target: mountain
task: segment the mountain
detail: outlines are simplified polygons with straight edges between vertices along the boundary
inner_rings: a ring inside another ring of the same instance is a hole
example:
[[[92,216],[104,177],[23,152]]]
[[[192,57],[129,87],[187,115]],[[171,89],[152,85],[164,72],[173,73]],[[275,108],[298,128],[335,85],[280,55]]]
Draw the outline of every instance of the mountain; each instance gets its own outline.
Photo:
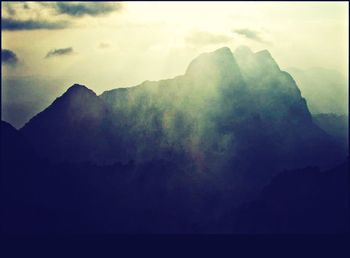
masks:
[[[1,154],[2,152],[1,158],[2,162],[1,162],[3,166],[7,165],[11,166],[15,162],[29,162],[33,159],[35,154],[33,148],[29,144],[25,137],[17,130],[10,124],[4,121],[1,121]]]
[[[303,169],[284,171],[273,177],[261,192],[258,188],[254,197],[247,201],[242,192],[215,187],[216,182],[211,178],[201,179],[190,171],[184,171],[181,163],[157,160],[136,164],[132,161],[127,164],[116,163],[112,165],[97,166],[92,164],[70,163],[55,164],[33,157],[28,160],[22,160],[20,155],[14,155],[15,159],[7,166],[3,161],[1,167],[2,184],[1,191],[2,196],[1,233],[14,235],[53,234],[98,234],[139,233],[283,233],[343,233],[347,231],[349,210],[348,201],[348,161],[327,171],[321,171],[316,167],[307,167]],[[4,123],[14,137],[2,130],[2,136],[6,136],[13,145],[21,134]],[[24,142],[18,141],[22,149],[16,149],[17,153],[26,146]]]
[[[135,87],[104,92],[101,97],[118,115],[112,120],[121,119],[127,125],[128,131],[137,146],[136,153],[136,159],[149,159],[150,155],[158,157],[183,155],[184,153],[195,162],[198,169],[202,169],[204,157],[210,152],[212,159],[220,159],[230,147],[229,142],[233,132],[227,132],[224,136],[219,133],[219,121],[224,121],[227,116],[234,116],[243,101],[236,99],[234,103],[232,95],[239,95],[244,100],[245,86],[238,67],[231,52],[228,48],[223,48],[211,53],[203,54],[191,62],[185,74],[172,79],[155,82],[147,81],[140,85]]]
[[[265,147],[276,148],[277,159],[279,160],[286,156],[294,163],[298,163],[298,159],[301,163],[318,164],[314,161],[305,161],[312,156],[305,157],[313,152],[321,151],[317,155],[321,156],[333,151],[327,150],[332,144],[329,138],[312,120],[306,101],[302,96],[300,91],[293,77],[288,73],[281,70],[269,52],[265,50],[253,53],[245,47],[236,48],[235,56],[243,75],[244,79],[250,90],[250,99],[261,122],[259,126],[262,130],[264,142],[261,149]],[[255,125],[252,124],[251,133],[247,138],[254,139],[257,130]],[[252,145],[256,145],[257,139]],[[306,159],[302,161],[304,156]],[[288,160],[283,161],[288,163]]]
[[[235,56],[240,67],[245,80],[251,92],[256,103],[259,113],[267,119],[280,121],[287,120],[289,115],[295,119],[294,123],[302,123],[311,121],[311,116],[305,100],[301,95],[301,93],[293,78],[288,73],[281,70],[278,65],[269,52],[265,50],[254,53],[244,47],[238,47],[235,52]]]
[[[195,173],[200,177],[211,178],[216,188],[238,188],[250,185],[260,185],[269,180],[274,173],[286,168],[295,168],[316,164],[322,166],[329,166],[345,157],[344,151],[334,142],[332,138],[314,123],[305,101],[293,78],[287,73],[281,70],[269,52],[265,50],[255,53],[246,48],[238,48],[233,55],[229,48],[222,48],[213,52],[202,54],[191,62],[185,74],[172,79],[155,82],[147,81],[138,86],[108,91],[99,96],[82,85],[74,85],[49,107],[28,122],[21,131],[41,155],[55,161],[86,162],[101,164],[134,160],[139,163],[155,160],[164,160],[180,164],[181,169]]]
[[[316,67],[304,70],[295,68],[287,68],[287,71],[291,74],[298,84],[303,96],[307,99],[309,108],[312,114],[325,113],[333,113],[341,115],[345,115],[348,114],[348,83],[346,78],[338,72],[334,70]]]
[[[9,76],[5,74],[1,79],[1,93],[2,97],[1,102],[1,115],[3,120],[7,121],[16,128],[19,129],[35,115],[51,104],[57,96],[63,94],[66,89],[65,86],[70,84],[69,79],[60,79],[48,76]]]
[[[62,96],[58,98],[46,109],[32,118],[20,131],[28,140],[36,150],[41,157],[45,157],[57,161],[63,161],[72,160],[75,162],[95,162],[99,159],[108,158],[108,151],[111,152],[108,148],[109,144],[106,138],[103,134],[107,135],[108,131],[104,132],[103,129],[109,122],[105,119],[110,109],[105,104],[94,92],[82,85],[75,84],[66,91]]]
[[[307,104],[292,76],[282,70],[267,50],[254,53],[247,48],[239,48],[233,54],[229,48],[221,48],[213,52],[202,54],[192,61],[184,74],[168,80],[147,81],[137,86],[107,91],[99,96],[83,85],[75,84],[47,108],[32,118],[19,132],[6,123],[2,123],[2,152],[12,154],[4,157],[14,157],[2,164],[4,185],[1,191],[5,198],[1,218],[3,231],[9,233],[150,233],[285,232],[342,232],[347,225],[343,223],[348,211],[345,206],[347,185],[347,163],[333,169],[323,170],[345,161],[345,147],[332,135],[337,129],[331,129],[317,117],[312,117]]]
[[[321,171],[316,167],[309,167],[302,169],[282,172],[271,181],[262,191],[257,200],[243,204],[238,208],[232,211],[235,218],[232,223],[233,227],[229,231],[240,233],[277,233],[281,234],[286,233],[336,233],[340,234],[348,232],[349,224],[349,196],[348,192],[349,182],[349,166],[347,161],[333,168],[326,171]],[[228,225],[225,225],[227,231]]]
[[[330,135],[335,138],[335,139],[339,144],[344,146],[344,148],[348,151],[349,145],[348,147],[349,133],[349,117],[346,115],[340,115],[334,114],[330,113],[332,114],[314,114],[313,117],[313,121],[321,128]]]

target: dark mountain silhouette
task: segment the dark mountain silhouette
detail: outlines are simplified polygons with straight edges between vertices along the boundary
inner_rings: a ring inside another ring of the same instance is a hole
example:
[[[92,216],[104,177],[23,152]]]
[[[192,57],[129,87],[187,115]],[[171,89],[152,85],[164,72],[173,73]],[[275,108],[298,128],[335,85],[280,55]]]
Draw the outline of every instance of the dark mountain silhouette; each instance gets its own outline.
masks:
[[[346,115],[339,115],[331,113],[329,114],[314,114],[313,116],[313,120],[315,124],[316,124],[335,139],[340,145],[344,146],[344,148],[348,152],[349,129],[349,117]]]
[[[30,162],[35,156],[34,150],[30,146],[26,138],[10,124],[4,121],[1,121],[1,156],[2,164],[7,164],[11,165],[14,162]]]
[[[204,53],[192,61],[185,74],[172,79],[155,82],[147,81],[138,86],[104,92],[100,97],[84,86],[74,85],[48,108],[36,116],[23,127],[21,131],[41,155],[55,161],[69,161],[74,162],[87,161],[99,164],[110,164],[117,161],[126,163],[131,160],[142,162],[165,159],[183,164],[185,169],[226,182],[228,188],[244,186],[248,184],[259,185],[269,180],[274,173],[286,168],[295,168],[310,165],[330,166],[344,159],[346,154],[330,137],[313,122],[305,101],[293,79],[289,74],[281,70],[267,50],[253,53],[248,49],[240,48],[233,55],[229,48],[222,48],[210,53]]]
[[[332,136],[332,130],[318,127],[310,113],[306,102],[292,77],[281,69],[268,51],[252,52],[247,48],[238,48],[234,54],[227,48],[222,48],[210,53],[204,53],[191,62],[185,74],[172,79],[153,82],[147,81],[138,86],[108,91],[99,96],[84,86],[75,84],[43,111],[34,117],[19,131],[7,124],[2,123],[2,158],[8,160],[2,166],[5,183],[2,189],[5,199],[3,207],[2,228],[7,233],[172,233],[244,232],[341,231],[345,226],[342,212],[346,212],[341,195],[347,186],[343,172],[320,172],[309,166],[319,166],[321,170],[332,167],[345,160],[346,152],[343,145]],[[324,213],[324,216],[310,224],[315,211]],[[285,222],[285,210],[293,214],[291,223]],[[344,171],[347,165],[342,165],[334,170]],[[303,218],[301,213],[304,208],[309,214]],[[324,211],[333,209],[335,213],[330,215]],[[312,203],[318,197],[323,203]],[[321,225],[329,217],[331,222]],[[340,202],[333,202],[338,196]]]
[[[108,159],[110,153],[118,151],[119,148],[109,149],[108,130],[103,130],[109,127],[107,117],[109,112],[109,108],[94,92],[82,85],[75,84],[66,91],[62,96],[58,98],[46,109],[34,117],[20,130],[24,134],[41,157],[45,157],[58,162],[63,161],[86,162],[88,161],[94,163],[98,161],[103,161]]]
[[[208,187],[212,183],[203,181],[199,184],[196,178],[188,172],[182,170],[180,164],[163,160],[157,160],[136,164],[132,161],[126,164],[116,163],[110,165],[98,166],[87,163],[65,163],[55,164],[34,156],[29,162],[19,162],[23,160],[13,160],[9,167],[2,164],[2,182],[1,193],[3,197],[1,207],[1,231],[5,234],[39,234],[130,233],[191,233],[203,231],[203,227],[210,221],[213,214],[201,212],[210,210],[210,204],[217,199],[217,191]]]
[[[332,169],[321,172],[318,167],[309,167],[293,171],[285,171],[274,178],[269,185],[265,187],[258,199],[253,202],[247,203],[232,211],[236,219],[231,230],[235,232],[254,233],[321,233],[347,233],[349,229],[349,174],[348,161]]]
[[[238,205],[236,192],[215,188],[211,181],[199,181],[190,173],[181,169],[181,164],[160,160],[136,164],[132,162],[126,164],[116,163],[112,165],[98,166],[90,164],[67,163],[53,164],[35,157],[29,162],[14,162],[9,166],[2,166],[2,179],[1,232],[7,234],[90,234],[121,233],[291,233],[345,233],[348,229],[348,179],[348,161],[328,171],[321,171],[316,167],[308,167],[304,169],[285,171],[274,177],[262,192],[258,191],[255,199]]]
[[[255,164],[261,162],[258,166],[279,166],[279,169],[302,167],[306,165],[326,165],[320,160],[324,159],[324,161],[337,157],[345,158],[344,150],[339,151],[330,137],[313,122],[305,100],[301,95],[301,92],[293,79],[288,73],[281,70],[267,49],[253,54],[247,47],[238,47],[235,52],[235,56],[238,63],[247,86],[250,91],[250,110],[254,110],[255,119],[246,123],[242,131],[244,142],[242,145],[244,149],[240,152],[246,152],[242,157],[251,157]],[[254,157],[259,157],[261,160],[254,160]],[[269,163],[265,161],[271,159]]]

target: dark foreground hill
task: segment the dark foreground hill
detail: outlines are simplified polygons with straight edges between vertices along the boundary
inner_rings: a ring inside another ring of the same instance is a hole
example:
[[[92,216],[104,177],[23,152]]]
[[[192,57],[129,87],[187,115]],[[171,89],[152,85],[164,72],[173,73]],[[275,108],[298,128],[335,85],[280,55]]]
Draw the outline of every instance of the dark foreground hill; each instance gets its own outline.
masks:
[[[331,136],[341,145],[348,151],[349,135],[349,116],[347,115],[339,115],[331,113],[325,113],[321,114],[314,114],[313,116],[313,120],[315,124],[316,124]]]
[[[349,232],[349,170],[348,161],[327,171],[321,171],[316,167],[308,167],[303,169],[292,171],[287,171],[276,176],[272,181],[263,191],[259,198],[253,202],[248,203],[241,206],[234,211],[236,218],[232,231],[237,232],[262,233],[266,232],[281,233],[347,233]]]
[[[210,180],[198,180],[194,175],[181,169],[181,164],[160,160],[136,164],[132,162],[126,164],[116,163],[112,165],[101,166],[73,163],[55,164],[33,157],[30,162],[3,159],[1,165],[2,180],[1,229],[3,234],[79,234],[132,233],[310,233],[343,233],[348,231],[349,200],[348,192],[349,186],[348,161],[328,171],[321,171],[315,167],[286,171],[274,177],[268,185],[256,193],[256,197],[242,203],[237,201],[242,196],[233,190],[216,188]]]

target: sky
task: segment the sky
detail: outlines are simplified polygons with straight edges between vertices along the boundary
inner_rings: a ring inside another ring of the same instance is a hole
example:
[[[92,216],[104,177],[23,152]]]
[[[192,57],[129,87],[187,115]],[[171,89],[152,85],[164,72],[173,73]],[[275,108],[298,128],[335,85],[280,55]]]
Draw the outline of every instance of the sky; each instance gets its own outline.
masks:
[[[108,89],[138,85],[146,80],[157,80],[171,78],[184,73],[190,61],[203,52],[208,52],[227,45],[232,50],[241,45],[249,46],[253,51],[268,49],[281,68],[296,67],[300,69],[319,67],[336,70],[347,77],[348,65],[348,2],[118,2],[72,2],[1,2],[2,17],[2,70],[3,78],[42,77],[63,79],[67,87],[75,83],[83,84],[99,94]]]

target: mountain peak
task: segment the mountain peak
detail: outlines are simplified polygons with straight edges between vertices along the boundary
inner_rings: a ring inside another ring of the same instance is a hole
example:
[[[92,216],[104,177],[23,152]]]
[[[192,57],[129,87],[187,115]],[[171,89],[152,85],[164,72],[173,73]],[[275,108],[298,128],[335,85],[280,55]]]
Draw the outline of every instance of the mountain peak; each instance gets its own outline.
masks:
[[[258,61],[261,65],[261,66],[266,68],[268,67],[271,69],[278,71],[280,71],[280,69],[277,63],[274,59],[269,51],[265,49],[255,53],[254,55]]]
[[[210,52],[208,52],[200,54],[199,56],[192,61],[192,63],[196,62],[198,60],[202,60],[200,61],[207,60],[205,61],[216,59],[233,59],[233,55],[229,47],[223,47]]]
[[[233,55],[231,51],[228,47],[223,47],[211,52],[201,54],[196,58],[192,61],[187,69],[186,74],[203,74],[201,73],[211,74],[215,71],[222,71],[226,69],[233,69],[238,68],[235,60]]]
[[[218,55],[222,54],[224,55],[227,54],[231,54],[232,56],[232,52],[231,52],[230,48],[226,47],[222,47],[218,49],[211,53],[214,54]]]
[[[75,84],[73,85],[67,89],[66,93],[64,95],[68,94],[81,93],[86,93],[96,95],[95,93],[84,85],[79,84]]]
[[[42,120],[47,122],[54,118],[58,113],[63,114],[66,112],[70,113],[69,119],[76,119],[77,117],[81,118],[87,115],[103,113],[106,108],[102,100],[97,96],[95,92],[83,85],[75,84],[68,88],[66,92],[55,100],[51,105],[41,112],[32,118],[29,122],[24,125],[23,129],[27,130],[28,127],[35,126],[38,121]]]
[[[269,57],[272,58],[272,56],[270,52],[266,49],[259,51],[254,54],[257,56]]]

